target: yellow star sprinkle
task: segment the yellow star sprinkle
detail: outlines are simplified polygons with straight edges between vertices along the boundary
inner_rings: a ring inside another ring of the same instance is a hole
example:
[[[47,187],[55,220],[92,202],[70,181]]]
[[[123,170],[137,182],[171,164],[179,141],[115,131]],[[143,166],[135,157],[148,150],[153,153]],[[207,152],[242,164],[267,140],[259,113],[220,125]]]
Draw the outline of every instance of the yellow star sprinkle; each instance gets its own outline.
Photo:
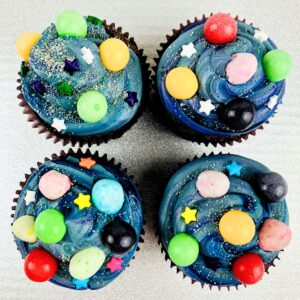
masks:
[[[185,223],[188,224],[192,222],[192,221],[196,221],[198,219],[196,218],[197,210],[195,209],[190,209],[189,207],[185,207],[185,210],[182,214],[181,212],[181,217],[184,218]]]
[[[81,193],[79,193],[79,195],[75,200],[74,198],[74,202],[77,206],[78,204],[79,210],[82,210],[84,208],[89,208],[91,206],[90,199],[90,195],[85,195]]]

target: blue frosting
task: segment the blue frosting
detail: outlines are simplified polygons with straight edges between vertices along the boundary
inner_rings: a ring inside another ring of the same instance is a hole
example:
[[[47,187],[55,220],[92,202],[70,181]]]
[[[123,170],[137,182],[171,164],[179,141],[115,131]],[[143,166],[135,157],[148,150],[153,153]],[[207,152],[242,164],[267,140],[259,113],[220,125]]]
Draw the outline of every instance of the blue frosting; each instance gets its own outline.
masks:
[[[62,212],[65,218],[65,223],[67,227],[67,232],[63,239],[59,242],[51,245],[45,244],[40,241],[31,244],[24,242],[17,238],[16,241],[18,248],[21,253],[23,258],[34,248],[41,247],[53,254],[59,261],[59,269],[55,276],[51,279],[51,282],[69,288],[76,289],[68,270],[69,266],[69,261],[73,254],[87,247],[94,246],[98,247],[105,253],[106,257],[105,262],[98,272],[89,279],[88,285],[90,289],[98,289],[104,287],[117,277],[123,271],[130,261],[137,247],[143,224],[143,217],[140,194],[131,179],[124,173],[108,163],[96,164],[90,170],[82,168],[78,165],[79,159],[70,156],[63,160],[60,159],[46,162],[33,172],[22,190],[18,200],[16,211],[14,220],[24,215],[31,215],[35,217],[42,211],[46,209],[53,208]],[[89,208],[80,210],[73,202],[79,193],[90,194],[93,184],[100,179],[109,179],[118,181],[122,186],[124,190],[125,200],[123,206],[119,212],[113,215],[109,215],[99,212],[93,205]],[[137,236],[137,241],[130,251],[122,256],[113,255],[123,259],[122,270],[111,272],[105,265],[111,258],[113,254],[102,242],[101,237],[104,226],[117,217],[119,217],[129,224],[135,229]],[[72,187],[63,197],[56,201],[49,201],[39,192],[38,185],[40,177],[50,170],[55,170],[67,175],[71,179]],[[28,190],[36,191],[36,202],[32,203],[27,206],[24,199]]]
[[[170,180],[165,190],[160,209],[159,225],[161,233],[161,242],[166,250],[170,240],[176,233],[185,232],[192,235],[198,240],[200,248],[200,253],[195,263],[187,267],[179,267],[181,271],[194,280],[202,283],[223,286],[239,285],[240,283],[231,272],[231,262],[245,252],[254,252],[260,255],[266,264],[271,262],[278,255],[278,251],[266,252],[259,248],[257,233],[251,242],[243,246],[235,246],[225,242],[218,230],[218,223],[222,215],[229,210],[235,209],[245,211],[253,218],[258,233],[258,229],[266,218],[274,218],[286,223],[288,223],[288,212],[286,202],[284,199],[276,203],[268,203],[261,201],[259,197],[255,194],[249,182],[250,178],[255,174],[270,171],[264,165],[246,158],[234,155],[219,155],[206,157],[192,161],[177,171]],[[230,183],[230,187],[228,193],[224,196],[216,199],[208,198],[203,198],[198,192],[196,188],[196,181],[199,174],[205,170],[216,170],[227,174],[226,166],[234,161],[243,166],[241,177],[229,177]],[[197,209],[197,221],[186,225],[181,215],[186,206]]]
[[[110,72],[106,70],[99,56],[99,45],[105,40],[110,37],[106,32],[103,25],[95,25],[88,22],[88,33],[86,38],[62,37],[58,36],[54,23],[44,31],[41,38],[31,51],[30,58],[29,70],[26,75],[21,78],[22,84],[22,92],[27,102],[43,121],[50,125],[52,124],[54,118],[64,119],[67,127],[62,133],[82,136],[103,134],[117,130],[126,124],[133,118],[136,113],[141,101],[143,87],[141,66],[139,59],[135,53],[130,49],[130,59],[128,64],[125,69],[119,72]],[[89,90],[96,90],[102,93],[106,97],[108,104],[108,112],[103,119],[95,123],[88,123],[84,122],[80,119],[76,109],[77,100],[82,93]],[[61,96],[58,92],[56,86],[65,80],[74,87],[74,93],[70,96]],[[65,59],[73,61],[76,57],[80,70],[71,75],[64,70],[64,63]],[[43,95],[34,92],[31,87],[32,82],[37,80],[45,84],[46,90]],[[83,59],[81,49],[84,47],[89,48],[94,56],[92,64],[89,64]],[[125,102],[126,94],[128,91],[137,93],[137,103],[132,107]]]
[[[277,48],[270,38],[263,42],[260,41],[254,37],[254,32],[257,28],[239,21],[238,22],[238,35],[235,41],[231,43],[223,45],[214,45],[207,42],[203,33],[204,21],[199,21],[186,28],[172,44],[166,49],[161,58],[158,66],[157,75],[157,87],[163,104],[169,113],[189,128],[198,133],[217,136],[231,136],[243,134],[252,131],[268,120],[274,113],[280,103],[281,103],[285,88],[285,80],[276,83],[270,82],[266,79],[262,65],[262,57],[268,52]],[[216,111],[212,111],[209,115],[199,112],[200,106],[198,101],[210,99],[216,107],[221,104],[225,104],[235,98],[243,98],[248,100],[253,103],[256,109],[256,115],[252,126],[242,131],[234,131],[224,124],[220,119]],[[199,83],[199,89],[196,95],[191,99],[184,101],[174,99],[167,91],[165,84],[165,80],[166,76],[170,70],[179,66],[186,66],[192,69],[197,76]],[[256,73],[249,81],[244,84],[234,85],[230,84],[226,78],[225,69],[227,64],[231,59],[232,54],[243,52],[251,53],[256,56],[258,63],[258,67]],[[192,42],[197,52],[189,58],[180,56],[182,46]],[[278,96],[277,103],[274,108],[271,109],[266,106],[271,96]]]

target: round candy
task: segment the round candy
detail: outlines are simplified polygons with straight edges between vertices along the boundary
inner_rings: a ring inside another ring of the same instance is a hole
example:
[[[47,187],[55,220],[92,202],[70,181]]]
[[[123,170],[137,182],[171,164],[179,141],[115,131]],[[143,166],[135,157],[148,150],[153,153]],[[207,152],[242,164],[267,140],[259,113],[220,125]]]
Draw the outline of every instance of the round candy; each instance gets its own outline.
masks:
[[[216,171],[208,170],[201,172],[197,179],[196,186],[197,190],[198,190],[201,196],[209,198],[216,198],[221,197],[227,193],[229,189],[230,185],[229,179],[228,178],[224,173]]]
[[[44,249],[40,248],[36,248],[31,251],[26,257],[24,263],[24,269],[25,273],[30,280],[37,282],[42,282],[50,280],[56,273],[58,269],[58,263],[56,258]]]
[[[262,61],[265,74],[268,79],[272,82],[277,82],[282,80],[286,78],[290,72],[292,68],[292,59],[290,55],[286,52],[282,50],[278,49],[274,49],[276,50],[272,50],[265,54]]]
[[[63,196],[71,187],[71,183],[70,178],[66,175],[53,170],[46,172],[40,179],[39,184],[39,189],[42,194],[49,200],[56,200]]]
[[[265,220],[259,232],[259,247],[265,251],[279,251],[287,247],[290,242],[292,238],[292,234],[291,230],[288,225],[284,223],[279,220],[271,218]]]
[[[256,193],[265,200],[269,202],[277,202],[281,200],[286,196],[288,189],[287,183],[281,175],[275,172],[265,172],[267,173],[263,173],[255,174],[253,177],[253,187]]]
[[[105,254],[103,251],[96,247],[90,247],[82,250],[78,252],[74,255],[72,257],[69,264],[69,271],[72,277],[79,280],[85,280],[93,276],[100,269],[103,264],[105,260]]]
[[[244,245],[250,242],[253,238],[255,234],[255,224],[252,218],[246,213],[242,211],[236,210],[232,210],[225,213],[221,218],[219,222],[219,229],[220,233],[224,239],[226,241],[231,244],[235,245],[240,246]]]
[[[101,179],[95,183],[92,189],[92,201],[98,210],[104,213],[109,214],[114,214],[118,212],[122,208],[124,201],[124,192],[121,184],[116,181],[108,179]]]
[[[14,221],[12,228],[13,233],[16,237],[25,242],[29,243],[33,243],[37,241],[37,237],[34,231],[34,217],[29,215],[24,215]]]
[[[18,54],[24,61],[28,62],[29,60],[31,51],[33,47],[34,47],[41,37],[41,34],[36,32],[26,32],[28,33],[24,33],[17,38],[16,45],[17,52]]]
[[[195,74],[190,68],[186,67],[177,67],[173,69],[167,74],[165,84],[166,84],[166,88],[169,94],[176,99],[182,100],[186,100],[194,96],[196,93],[199,87],[197,78]]]
[[[255,107],[252,103],[244,99],[237,98],[237,99],[232,100],[225,105],[225,106],[220,109],[220,117],[221,121],[227,125],[229,127],[234,130],[244,130],[250,127],[252,124],[254,120],[256,112]]]
[[[199,250],[199,245],[197,240],[192,236],[186,233],[177,233],[170,241],[168,247],[168,253],[170,258],[177,266],[181,266],[183,267],[192,265],[197,259],[198,258]]]
[[[117,72],[123,70],[127,65],[129,61],[130,57],[130,53],[128,47],[122,40],[115,38],[110,38],[101,43],[101,44],[99,49],[102,62],[106,69],[113,72]]]
[[[59,211],[55,209],[48,209],[41,212],[37,217],[34,225],[34,229],[38,239],[47,244],[53,244],[58,242],[62,240],[66,232],[67,227],[64,222],[64,218],[63,214]]]
[[[249,81],[253,76],[256,72],[258,64],[258,63],[256,58],[257,57],[250,53],[237,53],[233,55],[232,54],[231,61],[227,64],[226,69],[226,73],[227,79],[230,83],[234,85],[243,84]]]
[[[105,228],[102,237],[104,244],[108,246],[113,253],[121,255],[129,251],[135,243],[137,238],[136,233],[132,226],[126,222],[119,218],[116,218],[113,222],[108,224]]]
[[[243,255],[238,258],[233,262],[232,271],[232,272],[237,279],[238,280],[242,283],[247,285],[254,284],[261,280],[265,271],[265,268],[264,263],[262,259],[258,254],[249,252]]]
[[[230,16],[228,14],[222,13],[217,13],[208,18],[204,26],[204,35],[206,39],[209,43],[216,44],[223,44],[232,42],[236,39],[238,30],[237,26],[237,22]]]
[[[59,14],[56,19],[56,28],[57,32],[60,37],[68,36],[75,37],[86,37],[87,33],[87,23],[84,17],[79,14],[78,12],[71,10],[66,10]]]
[[[97,122],[104,118],[107,113],[108,107],[107,101],[104,95],[101,93],[97,91],[87,91],[80,96],[77,103],[77,111],[80,117],[84,122],[88,122],[91,123]]]

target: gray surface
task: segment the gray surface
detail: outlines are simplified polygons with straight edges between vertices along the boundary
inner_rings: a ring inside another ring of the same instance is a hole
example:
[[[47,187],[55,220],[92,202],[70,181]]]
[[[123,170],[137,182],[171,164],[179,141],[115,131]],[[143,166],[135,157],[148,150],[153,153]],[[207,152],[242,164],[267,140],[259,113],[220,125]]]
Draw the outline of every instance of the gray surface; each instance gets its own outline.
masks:
[[[38,1],[15,1],[0,0],[1,18],[0,45],[1,49],[0,66],[0,120],[1,124],[0,139],[0,184],[1,188],[0,223],[0,299],[77,299],[138,299],[299,299],[300,258],[299,253],[300,245],[299,196],[300,106],[298,93],[300,89],[299,70],[300,61],[299,56],[300,46],[299,33],[300,21],[299,17],[300,11],[299,1],[295,0],[284,1],[276,0],[231,1],[227,0],[169,1],[156,0],[146,1],[94,1]],[[140,184],[144,197],[147,220],[145,242],[127,270],[107,288],[94,292],[78,292],[59,288],[49,283],[38,284],[30,282],[23,273],[23,263],[13,241],[10,225],[11,204],[19,181],[24,179],[24,173],[45,157],[66,148],[59,144],[54,145],[51,140],[47,140],[27,123],[16,100],[15,81],[20,61],[15,52],[15,38],[24,31],[41,31],[53,21],[58,13],[64,8],[75,8],[85,15],[92,14],[115,22],[134,35],[139,45],[145,49],[151,64],[157,47],[167,34],[182,21],[204,13],[227,11],[244,17],[256,24],[273,38],[281,48],[288,50],[294,58],[294,68],[288,82],[284,105],[280,107],[278,115],[264,130],[240,145],[224,148],[202,147],[174,136],[154,121],[149,113],[144,114],[138,123],[120,139],[92,149],[105,153],[123,163]],[[289,184],[288,202],[291,214],[291,227],[294,233],[294,239],[290,246],[281,256],[281,260],[259,284],[235,291],[202,289],[198,284],[191,285],[189,279],[182,280],[182,275],[169,268],[169,262],[165,262],[154,234],[152,213],[158,198],[161,183],[175,167],[176,163],[211,150],[241,154],[260,161],[285,176]]]

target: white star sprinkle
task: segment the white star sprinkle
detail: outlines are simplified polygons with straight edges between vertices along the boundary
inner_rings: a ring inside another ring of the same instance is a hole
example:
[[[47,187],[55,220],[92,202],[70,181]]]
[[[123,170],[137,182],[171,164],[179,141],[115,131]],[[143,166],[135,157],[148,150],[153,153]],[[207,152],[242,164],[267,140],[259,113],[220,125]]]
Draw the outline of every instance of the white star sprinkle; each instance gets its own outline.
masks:
[[[215,106],[212,104],[211,100],[208,100],[204,101],[200,101],[200,107],[199,112],[206,113],[204,114],[209,115],[211,111],[215,109]]]
[[[260,41],[263,42],[268,40],[268,35],[265,33],[259,30],[255,30],[254,33],[254,37]]]
[[[182,49],[181,54],[180,52],[181,57],[186,57],[190,58],[193,54],[197,53],[197,50],[195,48],[193,43],[191,41],[190,43],[186,45],[182,45]]]
[[[66,127],[65,123],[63,119],[62,120],[55,118],[53,119],[53,123],[50,125],[54,128],[59,132],[66,129]]]
[[[279,96],[275,95],[271,97],[270,98],[267,104],[268,108],[271,110],[277,105],[278,97]]]
[[[36,192],[34,191],[28,190],[26,193],[26,195],[24,199],[26,203],[26,205],[28,205],[33,202],[35,202],[35,198]]]
[[[83,59],[88,63],[86,64],[92,64],[94,57],[94,56],[89,48],[84,47],[82,48],[81,49]]]

